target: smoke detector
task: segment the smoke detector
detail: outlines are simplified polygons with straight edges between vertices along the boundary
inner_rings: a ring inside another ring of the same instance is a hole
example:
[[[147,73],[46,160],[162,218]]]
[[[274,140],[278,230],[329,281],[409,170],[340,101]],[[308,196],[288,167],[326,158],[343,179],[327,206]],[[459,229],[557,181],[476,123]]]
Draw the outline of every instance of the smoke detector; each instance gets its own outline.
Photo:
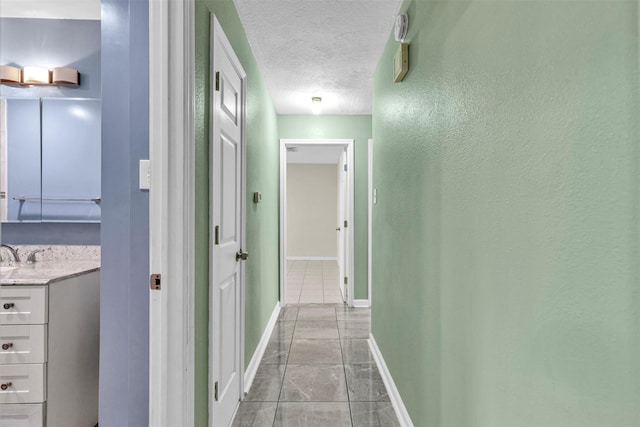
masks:
[[[396,17],[395,30],[395,40],[403,43],[407,35],[408,29],[408,14],[403,14]]]

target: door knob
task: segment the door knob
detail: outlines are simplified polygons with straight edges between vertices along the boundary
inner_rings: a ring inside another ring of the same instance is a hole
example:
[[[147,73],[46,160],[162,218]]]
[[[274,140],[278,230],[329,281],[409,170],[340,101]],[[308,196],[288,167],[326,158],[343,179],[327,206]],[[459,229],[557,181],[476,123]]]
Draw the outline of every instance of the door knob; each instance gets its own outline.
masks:
[[[6,383],[5,383],[0,386],[0,388],[2,391],[6,391],[8,388],[12,386],[12,383],[10,382]]]
[[[16,305],[13,303],[5,303],[3,306],[4,309],[7,310],[8,310],[14,307]]]
[[[245,260],[247,260],[249,256],[249,254],[248,252],[244,252],[241,250],[236,253],[236,261]]]
[[[2,345],[2,350],[8,350],[13,347],[13,343],[6,343]]]

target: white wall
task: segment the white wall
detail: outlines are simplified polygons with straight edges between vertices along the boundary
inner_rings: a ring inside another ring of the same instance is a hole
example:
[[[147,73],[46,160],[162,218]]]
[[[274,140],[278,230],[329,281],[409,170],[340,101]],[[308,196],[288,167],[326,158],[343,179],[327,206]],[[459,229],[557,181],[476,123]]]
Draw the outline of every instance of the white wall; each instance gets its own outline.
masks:
[[[300,164],[288,163],[287,171],[287,257],[318,257],[333,258],[337,257],[336,230],[338,225],[337,210],[337,192],[338,184],[335,164]]]

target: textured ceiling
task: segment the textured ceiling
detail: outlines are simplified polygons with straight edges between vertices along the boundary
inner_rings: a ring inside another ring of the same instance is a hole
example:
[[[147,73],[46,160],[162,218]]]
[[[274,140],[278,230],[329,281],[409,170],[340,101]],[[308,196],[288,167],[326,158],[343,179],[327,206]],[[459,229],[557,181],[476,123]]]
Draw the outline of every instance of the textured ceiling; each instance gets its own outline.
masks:
[[[100,0],[0,0],[0,17],[31,18],[64,19],[77,19],[100,20],[101,16]]]
[[[311,96],[322,96],[322,114],[372,114],[372,76],[388,37],[393,28],[401,0],[354,0],[348,1],[326,0],[234,0],[254,54],[265,80],[278,114],[309,114],[311,109]]]

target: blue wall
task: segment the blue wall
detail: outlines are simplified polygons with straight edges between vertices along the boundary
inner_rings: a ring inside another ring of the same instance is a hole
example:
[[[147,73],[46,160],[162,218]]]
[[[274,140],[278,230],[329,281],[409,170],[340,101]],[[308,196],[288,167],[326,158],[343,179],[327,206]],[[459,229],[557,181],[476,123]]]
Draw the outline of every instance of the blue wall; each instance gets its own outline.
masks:
[[[138,160],[148,158],[148,104],[149,94],[147,80],[148,70],[148,0],[102,0],[102,83],[103,87],[102,174],[102,227],[101,314],[99,424],[103,427],[148,426],[148,388],[149,292],[148,288],[149,250],[148,193],[138,190]]]
[[[90,20],[56,20],[44,19],[0,18],[0,64],[10,64],[17,66],[35,65],[48,67],[67,66],[78,69],[81,75],[79,87],[52,86],[48,87],[23,87],[0,85],[0,96],[29,98],[50,97],[100,98],[101,94],[100,21]],[[99,244],[100,224],[65,224],[51,223],[17,224],[3,223],[2,228],[2,242],[10,244],[48,244],[93,245]]]

